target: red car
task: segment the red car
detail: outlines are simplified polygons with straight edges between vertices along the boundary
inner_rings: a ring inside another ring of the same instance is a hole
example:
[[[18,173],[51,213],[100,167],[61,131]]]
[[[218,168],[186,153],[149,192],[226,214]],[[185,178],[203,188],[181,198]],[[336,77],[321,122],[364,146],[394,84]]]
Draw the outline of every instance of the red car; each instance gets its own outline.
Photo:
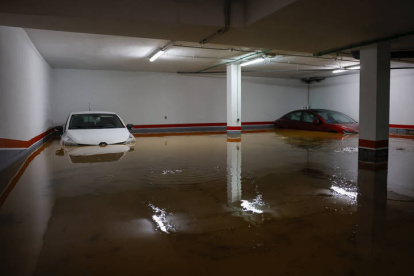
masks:
[[[359,133],[359,124],[354,120],[348,116],[340,112],[322,109],[307,109],[305,110],[299,110],[293,111],[287,114],[275,121],[275,128],[296,129],[314,131],[318,131],[338,133]]]

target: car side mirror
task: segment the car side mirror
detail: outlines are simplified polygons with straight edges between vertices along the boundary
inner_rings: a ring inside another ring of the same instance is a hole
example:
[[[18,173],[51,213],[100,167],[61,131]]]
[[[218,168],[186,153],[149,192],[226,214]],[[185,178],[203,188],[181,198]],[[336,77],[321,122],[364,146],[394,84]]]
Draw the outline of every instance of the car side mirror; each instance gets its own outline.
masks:
[[[126,126],[128,130],[131,130],[133,128],[133,124],[127,124]]]
[[[58,131],[62,132],[63,130],[63,126],[56,126],[53,128],[57,131]]]
[[[320,124],[320,120],[316,119],[313,121],[313,124]]]

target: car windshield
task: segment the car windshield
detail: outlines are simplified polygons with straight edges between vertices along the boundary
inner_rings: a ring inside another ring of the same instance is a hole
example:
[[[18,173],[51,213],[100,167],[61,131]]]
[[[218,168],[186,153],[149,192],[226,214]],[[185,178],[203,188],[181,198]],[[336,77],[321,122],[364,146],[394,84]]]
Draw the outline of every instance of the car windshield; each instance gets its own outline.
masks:
[[[313,112],[317,113],[320,117],[322,117],[326,123],[331,124],[339,124],[356,123],[356,121],[344,114],[339,112],[326,110],[318,110]]]
[[[106,128],[125,128],[122,122],[116,114],[75,114],[71,116],[69,125],[69,129],[92,129],[101,128],[99,129]]]

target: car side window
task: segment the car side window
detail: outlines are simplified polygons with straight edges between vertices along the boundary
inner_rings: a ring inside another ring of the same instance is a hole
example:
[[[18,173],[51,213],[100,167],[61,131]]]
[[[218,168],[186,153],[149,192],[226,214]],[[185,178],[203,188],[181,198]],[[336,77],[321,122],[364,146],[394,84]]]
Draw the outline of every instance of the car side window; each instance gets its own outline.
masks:
[[[303,112],[303,116],[302,121],[308,123],[313,123],[316,119],[317,121],[317,117],[313,114],[309,112]]]
[[[290,120],[296,121],[300,121],[301,119],[301,113],[303,112],[299,111],[297,112],[293,112],[286,115],[286,118]]]

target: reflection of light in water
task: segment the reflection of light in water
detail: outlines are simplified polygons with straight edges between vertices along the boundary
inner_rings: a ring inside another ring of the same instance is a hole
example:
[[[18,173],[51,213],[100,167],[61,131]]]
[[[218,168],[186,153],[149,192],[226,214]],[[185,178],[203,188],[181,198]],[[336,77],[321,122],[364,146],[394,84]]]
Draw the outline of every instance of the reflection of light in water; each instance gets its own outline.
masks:
[[[358,196],[357,188],[354,182],[350,180],[346,179],[348,178],[344,176],[339,167],[339,166],[335,165],[335,174],[332,176],[331,181],[332,179],[332,184],[331,188],[334,192],[334,196],[336,197],[340,197],[344,196],[348,198],[350,202],[351,206],[352,205],[356,204],[357,200],[357,194]]]
[[[349,191],[351,190],[346,190],[343,188],[336,186],[332,186],[331,189],[335,191],[337,193],[341,195],[347,196],[348,197],[352,200],[356,200],[357,196],[357,192]]]
[[[334,151],[336,152],[344,152],[351,153],[358,152],[358,148],[356,147],[347,147],[337,150]]]
[[[159,208],[154,206],[153,204],[149,204],[149,205],[153,210],[155,213],[152,217],[152,218],[157,225],[160,230],[168,234],[172,231],[173,232],[175,231],[174,227],[168,222],[166,218],[166,214],[165,210]]]
[[[243,207],[243,211],[250,211],[254,213],[263,213],[263,211],[257,208],[260,206],[264,206],[265,203],[264,202],[261,195],[258,195],[253,201],[243,200],[241,200],[241,206]]]
[[[182,170],[163,170],[162,174],[164,175],[169,174],[182,173]]]

